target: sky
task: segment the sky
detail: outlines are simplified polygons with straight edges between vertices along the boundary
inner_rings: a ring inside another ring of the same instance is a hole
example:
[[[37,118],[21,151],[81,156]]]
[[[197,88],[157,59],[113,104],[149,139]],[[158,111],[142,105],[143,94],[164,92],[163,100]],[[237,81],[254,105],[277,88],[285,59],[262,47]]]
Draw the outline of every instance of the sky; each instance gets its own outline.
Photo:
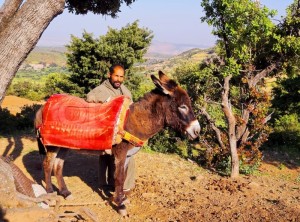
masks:
[[[71,34],[81,38],[83,31],[92,32],[95,38],[101,35],[105,35],[109,27],[119,29],[128,24],[138,20],[140,27],[148,28],[153,31],[154,37],[153,42],[169,43],[174,44],[189,45],[197,47],[206,48],[213,46],[216,39],[211,33],[211,29],[206,23],[202,23],[200,19],[204,14],[201,5],[201,0],[138,0],[129,6],[123,5],[117,19],[113,19],[107,16],[95,15],[91,13],[84,15],[76,15],[68,13],[66,9],[63,14],[56,17],[50,24],[43,34],[37,46],[61,46],[69,43]],[[279,19],[281,15],[285,15],[285,10],[287,6],[291,4],[294,0],[261,0],[261,3],[271,9],[277,9]],[[1,6],[4,1],[0,0]]]

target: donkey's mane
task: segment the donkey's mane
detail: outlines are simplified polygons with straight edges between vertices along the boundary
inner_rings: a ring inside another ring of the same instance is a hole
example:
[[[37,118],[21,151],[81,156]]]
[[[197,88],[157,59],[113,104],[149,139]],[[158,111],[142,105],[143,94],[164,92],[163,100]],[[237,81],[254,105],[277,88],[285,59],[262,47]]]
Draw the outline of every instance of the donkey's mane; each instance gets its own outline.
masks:
[[[133,109],[144,109],[142,110],[148,109],[152,111],[152,114],[157,114],[158,111],[163,112],[163,109],[156,110],[152,110],[157,106],[154,105],[157,105],[157,101],[163,101],[165,102],[169,100],[167,98],[170,96],[161,92],[159,89],[156,88],[146,93],[142,96],[135,102],[131,105]],[[160,108],[162,108],[161,106]]]

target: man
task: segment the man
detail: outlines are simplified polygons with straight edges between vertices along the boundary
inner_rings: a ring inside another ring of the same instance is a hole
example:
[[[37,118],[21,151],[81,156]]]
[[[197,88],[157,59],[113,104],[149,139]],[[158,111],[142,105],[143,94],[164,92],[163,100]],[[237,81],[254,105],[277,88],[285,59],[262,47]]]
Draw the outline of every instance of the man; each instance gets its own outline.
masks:
[[[110,67],[108,75],[108,79],[103,82],[102,84],[90,91],[87,95],[87,102],[99,103],[100,102],[102,103],[107,102],[116,97],[120,95],[124,95],[132,98],[131,92],[122,84],[124,80],[125,76],[125,71],[122,65],[117,64]],[[99,160],[99,176],[100,188],[106,190],[114,191],[114,170],[115,172],[114,158],[111,154],[111,150],[106,150],[104,154],[100,155]],[[133,154],[137,152],[139,148],[134,148],[127,153],[127,157],[126,161],[125,166],[127,173],[124,184],[124,191],[129,191],[134,188],[135,172],[135,163],[133,158]]]

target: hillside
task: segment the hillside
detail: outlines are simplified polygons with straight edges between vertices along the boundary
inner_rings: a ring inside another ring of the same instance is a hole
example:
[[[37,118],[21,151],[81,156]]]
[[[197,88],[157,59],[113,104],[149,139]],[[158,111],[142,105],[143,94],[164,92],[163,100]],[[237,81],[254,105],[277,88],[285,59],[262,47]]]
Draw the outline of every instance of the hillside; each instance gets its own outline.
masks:
[[[212,49],[204,49],[194,48],[175,55],[166,54],[155,52],[148,52],[145,57],[146,62],[138,64],[135,66],[142,68],[147,72],[151,71],[155,72],[160,69],[167,72],[173,69],[177,66],[183,63],[188,62],[199,62],[209,55],[209,54],[213,53]],[[47,67],[56,67],[54,66],[62,67],[66,67],[66,57],[64,53],[66,49],[63,47],[36,47],[28,56],[26,60],[23,63],[19,71],[32,69],[35,70],[40,70]]]
[[[271,221],[275,222],[290,221],[300,221],[300,211],[299,176],[299,167],[294,166],[282,168],[273,156],[267,155],[257,174],[250,176],[241,176],[239,180],[233,180],[223,177],[199,167],[197,164],[174,155],[170,155],[140,151],[135,157],[137,173],[136,180],[136,186],[129,196],[130,204],[127,205],[129,216],[123,219],[118,214],[113,203],[109,203],[108,199],[111,193],[104,193],[99,191],[97,178],[98,168],[98,157],[91,155],[80,155],[74,151],[70,153],[69,157],[66,162],[64,171],[66,183],[73,195],[73,199],[67,201],[61,197],[57,211],[52,207],[48,210],[42,210],[37,207],[26,208],[21,206],[3,206],[6,211],[4,218],[12,222],[69,221],[130,221],[134,222],[147,221],[209,221],[214,222],[225,221],[240,222]],[[30,134],[19,134],[0,137],[1,155],[13,155],[15,164],[24,172],[26,176],[40,184],[44,185],[42,168],[34,133]],[[96,219],[92,220],[82,208],[88,209]],[[53,219],[65,213],[65,220]],[[58,183],[53,175],[52,180],[56,188]]]
[[[20,69],[30,68],[28,66],[34,67],[32,68],[34,69],[39,69],[44,68],[50,66],[56,66],[65,67],[66,65],[66,57],[64,53],[65,53],[66,49],[63,47],[36,47],[35,50],[34,48],[23,63]]]
[[[145,63],[137,64],[136,66],[144,69],[146,74],[146,72],[157,72],[158,70],[162,70],[166,72],[169,72],[173,70],[178,66],[185,63],[199,63],[205,58],[214,52],[213,49],[204,49],[194,48],[189,50],[168,58],[160,58],[148,56],[146,56],[147,61]]]

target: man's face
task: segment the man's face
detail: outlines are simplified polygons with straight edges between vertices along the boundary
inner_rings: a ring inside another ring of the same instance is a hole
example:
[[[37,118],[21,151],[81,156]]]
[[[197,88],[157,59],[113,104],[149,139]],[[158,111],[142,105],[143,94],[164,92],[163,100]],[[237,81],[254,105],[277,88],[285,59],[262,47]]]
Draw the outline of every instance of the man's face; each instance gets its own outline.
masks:
[[[114,70],[114,72],[109,74],[109,80],[112,86],[117,89],[120,87],[124,80],[124,73],[125,75],[124,69],[117,67]]]

